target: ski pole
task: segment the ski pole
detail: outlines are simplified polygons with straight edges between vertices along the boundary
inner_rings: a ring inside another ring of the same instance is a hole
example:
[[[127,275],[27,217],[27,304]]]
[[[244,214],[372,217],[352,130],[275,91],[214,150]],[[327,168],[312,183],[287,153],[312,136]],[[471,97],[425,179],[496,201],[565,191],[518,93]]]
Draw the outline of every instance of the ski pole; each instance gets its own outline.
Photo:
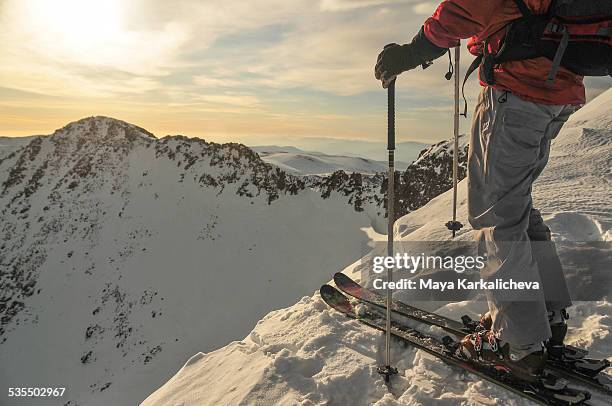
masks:
[[[387,199],[388,197],[388,227],[387,250],[387,255],[391,257],[394,255],[393,240],[394,222],[395,218],[394,205],[394,177],[395,173],[394,164],[395,138],[395,79],[388,85],[388,153],[389,165]],[[390,346],[391,348],[391,311],[392,293],[387,283],[386,292],[386,314],[385,337],[385,366],[378,366],[378,372],[383,375],[386,383],[388,383],[391,375],[397,374],[397,369],[391,365]],[[387,268],[387,281],[391,283],[393,273],[392,268]]]
[[[463,227],[463,224],[457,221],[457,202],[458,166],[459,144],[459,111],[460,71],[460,43],[454,50],[455,57],[454,62],[454,125],[453,174],[453,215],[452,220],[446,223],[447,228],[452,231],[452,238],[456,237],[456,233]]]

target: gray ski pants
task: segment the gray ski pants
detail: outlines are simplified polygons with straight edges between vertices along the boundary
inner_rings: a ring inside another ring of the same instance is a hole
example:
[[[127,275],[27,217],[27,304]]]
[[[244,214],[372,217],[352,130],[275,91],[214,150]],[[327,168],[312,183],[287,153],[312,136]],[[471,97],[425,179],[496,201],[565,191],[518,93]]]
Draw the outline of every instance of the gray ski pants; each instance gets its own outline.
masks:
[[[547,340],[551,335],[547,312],[571,306],[571,300],[554,243],[550,239],[550,231],[543,221],[539,211],[533,208],[531,193],[533,183],[547,164],[551,143],[576,107],[560,105],[544,105],[524,100],[508,92],[485,87],[480,94],[473,121],[468,158],[468,201],[469,221],[475,231],[480,254],[487,255],[486,267],[481,271],[481,277],[488,281],[502,280],[535,281],[540,284],[540,290],[518,291],[489,290],[487,294],[488,303],[493,322],[493,329],[501,340],[519,346]]]

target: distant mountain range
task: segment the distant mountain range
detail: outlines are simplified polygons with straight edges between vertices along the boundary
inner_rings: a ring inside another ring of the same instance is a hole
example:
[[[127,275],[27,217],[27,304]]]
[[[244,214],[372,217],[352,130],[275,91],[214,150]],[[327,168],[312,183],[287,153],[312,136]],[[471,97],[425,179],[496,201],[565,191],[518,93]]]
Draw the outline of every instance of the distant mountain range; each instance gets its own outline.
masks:
[[[363,158],[374,161],[387,162],[387,149],[386,140],[378,141],[366,141],[362,140],[318,137],[304,137],[302,138],[296,138],[291,140],[291,147],[280,146],[280,149],[289,152],[304,152],[319,151],[319,153],[335,156],[352,157]],[[398,142],[396,145],[395,158],[400,165],[400,170],[415,160],[423,149],[428,148],[431,144],[410,141],[408,142]],[[254,144],[249,146],[256,148],[262,147]],[[292,147],[296,149],[292,151]]]
[[[321,175],[330,174],[336,171],[341,170],[348,172],[356,172],[364,174],[372,174],[380,172],[385,172],[387,169],[387,162],[376,161],[360,157],[334,155],[330,155],[319,152],[307,152],[291,146],[286,147],[272,146],[260,146],[251,148],[262,157],[262,159],[266,162],[278,167],[286,172],[297,175]],[[397,162],[396,166],[398,170],[405,170],[409,164],[402,162]]]

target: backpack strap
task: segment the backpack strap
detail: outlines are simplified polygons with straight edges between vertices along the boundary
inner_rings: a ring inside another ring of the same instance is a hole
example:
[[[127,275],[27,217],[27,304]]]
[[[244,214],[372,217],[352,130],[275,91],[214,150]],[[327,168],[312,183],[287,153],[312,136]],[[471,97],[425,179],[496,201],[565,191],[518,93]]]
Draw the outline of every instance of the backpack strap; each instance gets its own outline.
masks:
[[[563,27],[562,32],[562,37],[561,41],[558,46],[553,60],[552,65],[546,80],[546,85],[550,87],[553,83],[556,76],[558,70],[561,64],[561,61],[568,45],[570,35],[567,28]]]
[[[467,118],[467,113],[468,105],[464,90],[466,83],[469,77],[474,71],[478,69],[483,59],[483,54],[479,54],[473,61],[467,70],[463,81],[461,90],[464,103],[464,111],[461,115]]]
[[[485,39],[483,43],[483,50],[473,61],[467,70],[464,78],[461,91],[464,102],[464,111],[462,116],[467,117],[467,110],[468,106],[464,91],[465,85],[470,75],[480,67],[480,79],[485,83],[490,86],[495,83],[494,74],[494,70],[496,63],[496,55],[488,52],[489,44],[489,40]]]
[[[523,0],[513,0],[521,12],[524,17],[530,16],[533,14]]]

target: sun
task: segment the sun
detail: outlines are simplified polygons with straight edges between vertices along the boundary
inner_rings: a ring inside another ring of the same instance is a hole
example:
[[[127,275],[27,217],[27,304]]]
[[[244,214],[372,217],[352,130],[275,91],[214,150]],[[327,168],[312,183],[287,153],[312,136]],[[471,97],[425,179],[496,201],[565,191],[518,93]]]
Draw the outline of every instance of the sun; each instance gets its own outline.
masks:
[[[121,22],[122,12],[120,0],[22,0],[21,7],[26,7],[27,20],[23,22],[30,25],[32,34],[41,38],[48,47],[71,53],[95,52],[120,40],[122,35]]]

